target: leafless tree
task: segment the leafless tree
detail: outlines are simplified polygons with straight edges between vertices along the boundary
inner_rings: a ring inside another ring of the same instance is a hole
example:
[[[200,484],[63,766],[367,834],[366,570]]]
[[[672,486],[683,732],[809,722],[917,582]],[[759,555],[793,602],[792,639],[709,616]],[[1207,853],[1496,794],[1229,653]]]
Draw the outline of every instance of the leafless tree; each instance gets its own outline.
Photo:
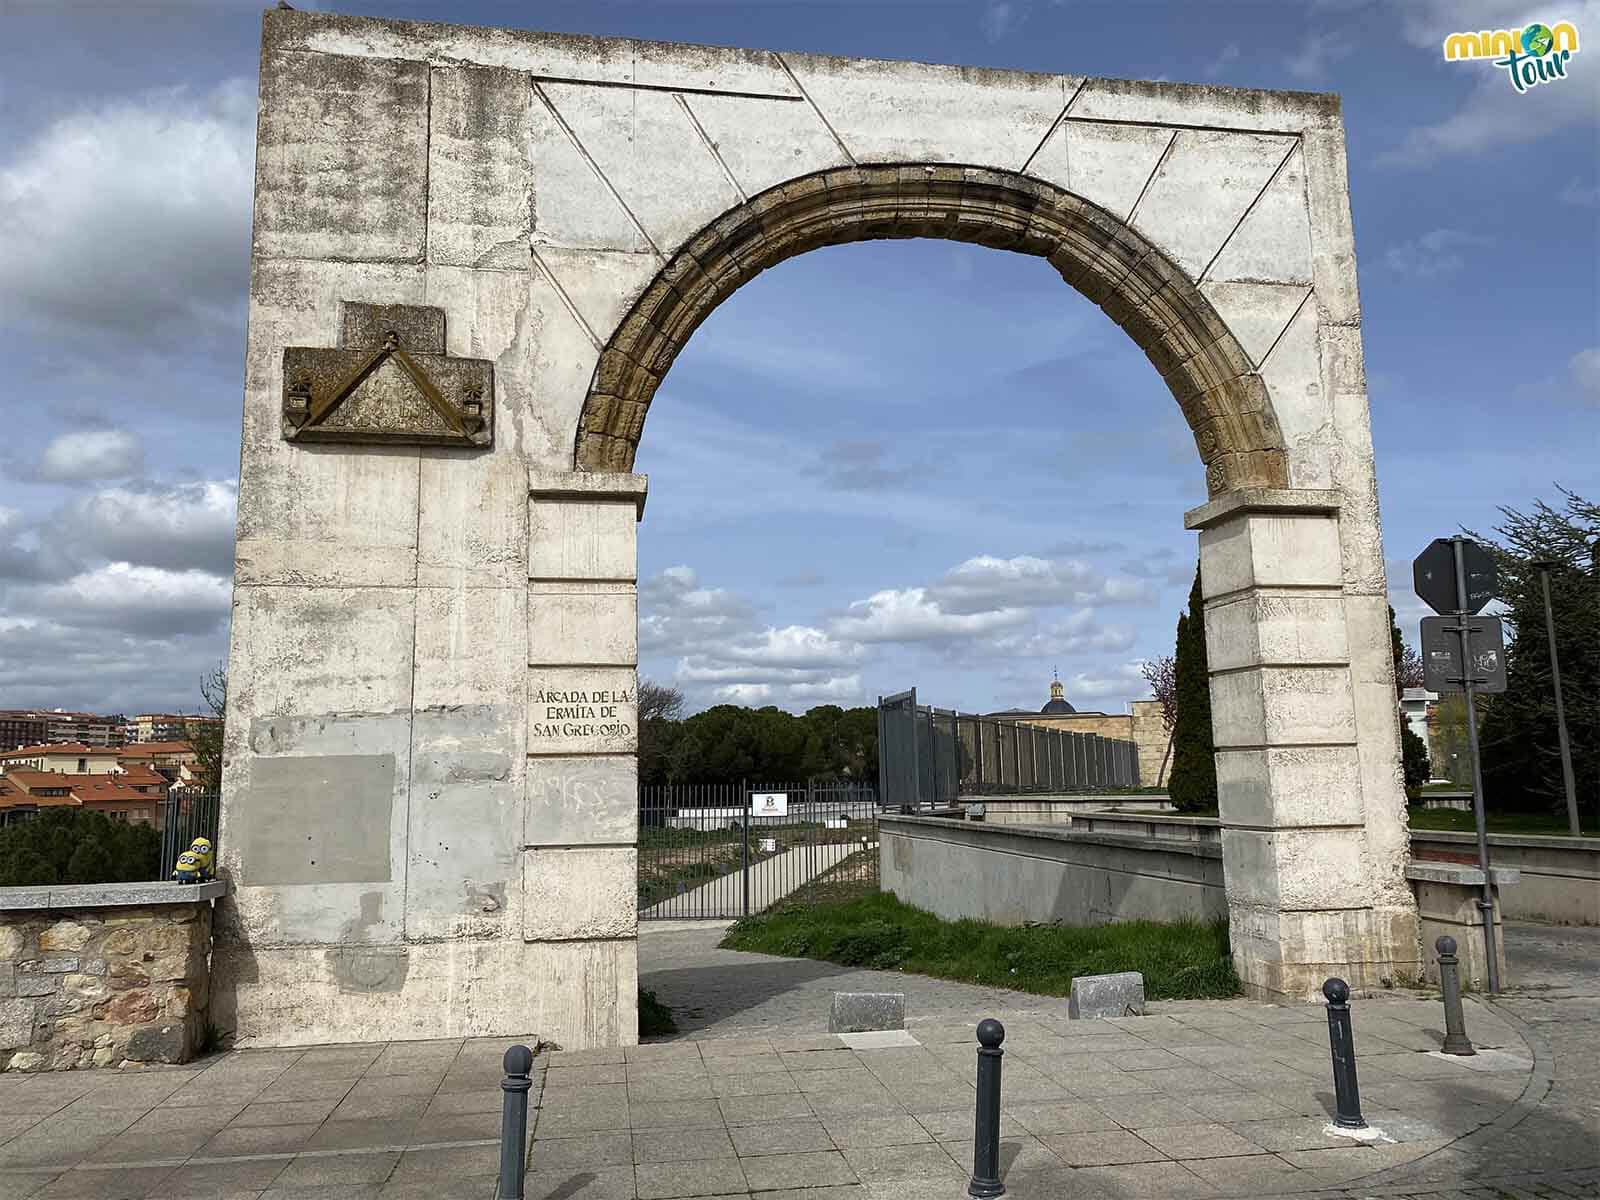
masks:
[[[205,780],[203,786],[214,789],[220,787],[222,762],[223,730],[220,724],[208,724],[197,729],[192,741],[198,762],[199,772]],[[212,715],[220,720],[225,716],[227,695],[227,674],[225,664],[219,664],[200,679],[200,690],[202,699]]]
[[[1141,673],[1162,707],[1164,725],[1169,734],[1174,730],[1176,722],[1176,661],[1174,655],[1166,655],[1141,662]]]
[[[683,694],[679,689],[647,680],[641,680],[638,689],[638,714],[641,725],[659,721],[673,721],[681,719],[684,702]]]

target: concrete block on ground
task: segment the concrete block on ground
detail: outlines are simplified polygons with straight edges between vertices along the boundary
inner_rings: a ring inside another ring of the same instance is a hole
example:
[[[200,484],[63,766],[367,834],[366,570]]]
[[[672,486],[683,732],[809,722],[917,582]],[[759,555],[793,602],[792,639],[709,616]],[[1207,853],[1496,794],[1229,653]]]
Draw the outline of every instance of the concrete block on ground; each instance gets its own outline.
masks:
[[[1079,1019],[1143,1015],[1145,996],[1143,975],[1138,972],[1126,972],[1106,975],[1075,977],[1072,982],[1069,1000],[1069,1019]]]
[[[904,1029],[905,999],[904,994],[890,993],[857,993],[835,992],[830,1013],[829,1033],[850,1033],[900,1029]]]

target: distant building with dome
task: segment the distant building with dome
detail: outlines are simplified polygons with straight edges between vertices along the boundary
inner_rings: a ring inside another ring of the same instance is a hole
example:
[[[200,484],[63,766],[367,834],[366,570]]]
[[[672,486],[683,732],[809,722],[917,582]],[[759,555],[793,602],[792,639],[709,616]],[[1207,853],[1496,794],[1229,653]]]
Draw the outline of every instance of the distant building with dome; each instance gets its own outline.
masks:
[[[1163,786],[1170,767],[1169,738],[1164,725],[1160,703],[1154,700],[1132,701],[1128,714],[1108,714],[1097,711],[1079,711],[1067,700],[1059,677],[1054,677],[1050,685],[1050,698],[1039,710],[1015,708],[985,714],[990,718],[1133,741],[1138,749],[1140,778],[1146,786]]]
[[[1064,698],[1064,688],[1057,677],[1050,685],[1051,698],[1040,710],[1041,714],[1047,715],[1062,714],[1074,714],[1077,710]]]

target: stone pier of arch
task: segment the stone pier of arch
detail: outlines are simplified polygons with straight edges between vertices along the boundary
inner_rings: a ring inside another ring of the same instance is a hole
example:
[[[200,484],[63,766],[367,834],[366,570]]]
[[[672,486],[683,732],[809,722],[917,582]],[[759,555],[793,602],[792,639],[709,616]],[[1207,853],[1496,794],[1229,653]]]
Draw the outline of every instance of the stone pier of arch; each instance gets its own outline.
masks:
[[[1417,920],[1406,879],[1405,811],[1342,124],[1336,97],[551,35],[278,10],[265,14],[221,847],[232,891],[217,920],[215,1004],[246,1045],[489,1035],[529,1030],[570,1048],[636,1039],[636,543],[648,485],[631,470],[653,396],[678,351],[713,308],[759,271],[810,248],[872,238],[940,236],[1044,257],[1141,345],[1191,426],[1211,499],[1185,517],[1200,541],[1233,951],[1251,995],[1309,999],[1329,973],[1364,987],[1418,974]]]

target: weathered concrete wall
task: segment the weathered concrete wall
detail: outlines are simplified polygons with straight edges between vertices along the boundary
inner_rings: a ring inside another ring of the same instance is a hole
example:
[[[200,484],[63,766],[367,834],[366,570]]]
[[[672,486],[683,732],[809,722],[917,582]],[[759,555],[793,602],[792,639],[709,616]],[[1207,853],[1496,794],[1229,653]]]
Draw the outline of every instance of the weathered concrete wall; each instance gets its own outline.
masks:
[[[124,884],[0,889],[0,1037],[0,1069],[16,1071],[58,1070],[140,1063],[181,1063],[192,1058],[207,1020],[213,901],[222,885]]]
[[[1489,834],[1491,866],[1519,872],[1516,884],[1505,887],[1501,900],[1506,917],[1563,924],[1600,925],[1600,838],[1583,837]],[[1120,799],[1116,811],[1081,811],[1064,815],[1074,828],[1088,831],[1157,838],[1222,842],[1224,820],[1180,814],[1141,813]],[[1409,836],[1411,863],[1444,862],[1476,866],[1478,858],[1474,834],[1443,831],[1411,830]]]
[[[1493,834],[1489,836],[1491,866],[1518,870],[1518,883],[1503,890],[1500,901],[1508,918],[1578,925],[1600,925],[1600,838]],[[1412,859],[1477,864],[1475,834],[1413,830],[1411,836]]]
[[[1241,827],[1226,855],[1239,970],[1260,994],[1311,995],[1331,966],[1360,980],[1413,952],[1415,921],[1404,886],[1405,829],[1392,686],[1342,129],[1335,98],[607,40],[274,10],[265,14],[221,847],[236,890],[218,918],[217,1004],[248,1043],[537,1031],[569,1047],[634,1039],[635,542],[644,481],[628,473],[655,387],[700,319],[763,266],[813,246],[870,236],[946,236],[1043,255],[1142,345],[1192,425],[1214,503],[1198,513],[1208,605],[1246,659],[1212,655],[1225,814]],[[304,444],[284,438],[284,350],[339,346],[344,304],[427,305],[443,314],[446,355],[493,364],[492,447]]]
[[[977,918],[1004,925],[1056,921],[1079,927],[1142,919],[1168,922],[1186,918],[1208,920],[1227,915],[1220,849],[1196,843],[1157,844],[1137,838],[1078,833],[1058,828],[989,825],[932,818],[883,816],[879,821],[881,887],[906,902],[947,919]]]

